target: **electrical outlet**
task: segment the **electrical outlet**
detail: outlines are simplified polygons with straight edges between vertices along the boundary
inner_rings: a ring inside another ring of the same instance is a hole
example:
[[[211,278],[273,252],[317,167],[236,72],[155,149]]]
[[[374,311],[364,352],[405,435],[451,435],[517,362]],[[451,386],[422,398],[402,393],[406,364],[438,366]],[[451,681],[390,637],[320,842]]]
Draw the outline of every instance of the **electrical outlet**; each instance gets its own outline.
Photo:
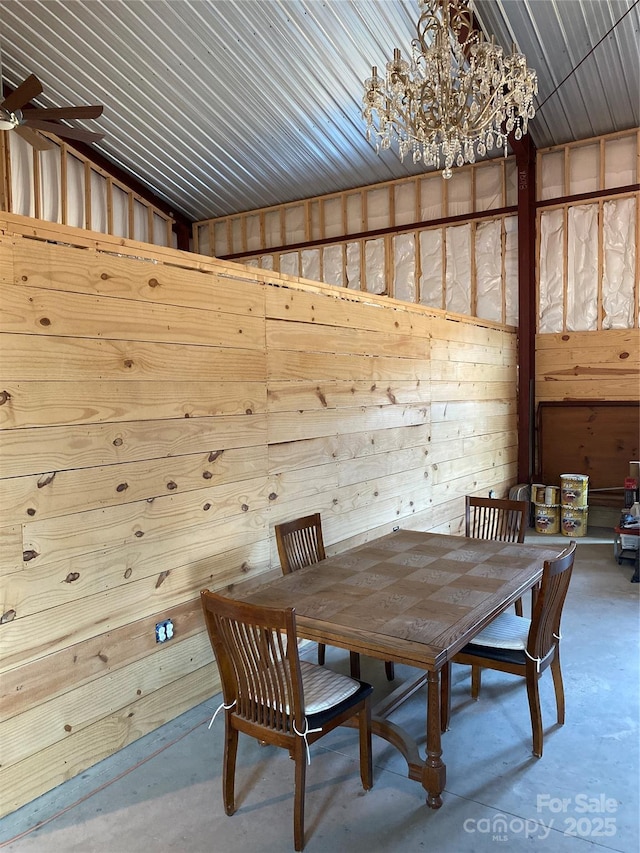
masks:
[[[491,489],[489,491],[489,497],[490,499],[494,499],[495,497],[495,490]]]
[[[168,619],[156,624],[155,628],[156,642],[159,643],[163,643],[171,639],[174,635],[174,627],[171,619]]]

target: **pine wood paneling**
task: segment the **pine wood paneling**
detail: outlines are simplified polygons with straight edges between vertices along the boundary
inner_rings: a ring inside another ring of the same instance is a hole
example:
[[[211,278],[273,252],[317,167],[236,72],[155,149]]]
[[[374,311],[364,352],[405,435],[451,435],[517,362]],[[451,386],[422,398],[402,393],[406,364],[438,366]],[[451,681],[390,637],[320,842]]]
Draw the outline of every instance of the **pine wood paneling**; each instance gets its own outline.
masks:
[[[78,774],[88,767],[105,758],[159,726],[198,704],[221,689],[215,665],[211,663],[134,702],[107,715],[93,724],[42,750],[34,753],[15,765],[0,769],[0,789],[6,792],[2,804],[4,813],[13,811],[25,803]]]
[[[370,382],[395,380],[402,381],[430,379],[430,364],[428,359],[417,359],[386,357],[371,353],[367,355],[303,352],[296,351],[294,358],[287,350],[277,351],[269,350],[267,354],[268,374],[281,380],[299,379],[324,380],[350,380],[354,375]]]
[[[155,639],[155,614],[146,618],[129,623],[120,628],[90,638],[83,642],[72,645],[38,659],[27,665],[9,670],[0,678],[0,703],[7,719],[39,705],[89,682],[101,678],[118,669],[136,661],[147,657],[158,648]],[[183,639],[202,632],[201,607],[199,597],[166,610],[166,618],[172,618],[176,632]]]
[[[264,445],[266,433],[266,416],[257,416],[184,418],[161,421],[133,421],[115,424],[91,424],[74,427],[68,426],[0,431],[0,456],[3,460],[2,469],[3,476],[22,476],[26,474],[45,473],[45,479],[57,471],[168,457],[192,453],[207,452],[212,455],[230,448]]]
[[[84,338],[35,336],[30,334],[6,334],[0,337],[0,358],[3,380],[8,381],[35,381],[46,377],[48,381],[89,382],[104,380],[123,382],[138,381],[170,382],[181,381],[215,382],[227,380],[232,370],[239,372],[247,382],[265,382],[265,356],[261,350],[170,344],[129,340],[103,340]]]
[[[60,291],[38,287],[0,284],[0,298],[3,308],[0,318],[0,332],[61,335],[65,336],[152,341],[198,345],[260,349],[264,347],[264,322],[262,318],[227,314],[204,307],[198,308],[162,304]]]
[[[7,215],[0,217],[0,509],[0,697],[7,712],[0,733],[4,747],[0,783],[11,795],[1,803],[5,811],[18,807],[220,690],[200,615],[198,595],[201,588],[228,589],[279,571],[272,525],[303,513],[321,511],[329,554],[376,537],[399,525],[459,532],[465,492],[504,491],[515,477],[515,335],[512,329],[431,310],[195,256]],[[166,617],[174,620],[175,640],[156,646],[154,624]]]
[[[267,463],[263,448],[255,446],[224,450],[159,459],[61,471],[50,474],[15,477],[0,479],[0,516],[7,522],[18,522],[55,517],[138,501],[149,501],[164,495],[203,490],[227,483],[241,482],[267,473]]]
[[[189,637],[155,650],[154,656],[162,655],[162,665],[156,664],[152,654],[111,672],[108,678],[98,678],[41,704],[32,706],[29,710],[0,722],[0,760],[2,768],[6,768],[55,743],[103,718],[106,711],[111,712],[135,702],[141,697],[160,690],[201,666],[201,661],[212,660],[211,646],[205,633],[199,632]]]
[[[605,330],[607,331],[536,335],[536,403],[566,404],[561,413],[557,408],[559,428],[540,429],[540,413],[538,417],[536,446],[539,476],[557,476],[561,459],[572,459],[580,470],[574,472],[590,475],[589,503],[620,508],[624,500],[623,486],[629,462],[638,458],[637,418],[632,418],[640,405],[640,337],[637,330]],[[629,401],[630,407],[598,408],[598,404]],[[586,408],[575,405],[581,402],[587,403]],[[609,492],[595,489],[618,489]]]
[[[538,402],[546,400],[637,400],[640,395],[640,335],[637,330],[608,330],[597,332],[576,332],[560,334],[537,335],[536,394]]]

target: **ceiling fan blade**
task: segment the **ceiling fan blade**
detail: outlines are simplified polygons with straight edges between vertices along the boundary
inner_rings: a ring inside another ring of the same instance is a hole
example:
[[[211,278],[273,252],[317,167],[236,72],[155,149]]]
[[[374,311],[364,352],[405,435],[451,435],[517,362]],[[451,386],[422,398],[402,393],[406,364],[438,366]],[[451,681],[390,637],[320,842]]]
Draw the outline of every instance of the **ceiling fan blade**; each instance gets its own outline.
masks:
[[[43,120],[62,119],[89,119],[98,118],[103,112],[103,105],[88,105],[86,106],[60,108],[27,108],[22,110],[24,120],[39,119]]]
[[[41,136],[33,130],[31,130],[27,127],[20,125],[14,128],[14,131],[33,147],[35,150],[49,150],[56,147],[53,143]]]
[[[11,113],[20,108],[39,95],[44,91],[41,83],[34,75],[30,75],[22,84],[9,95],[0,106]]]
[[[28,127],[49,132],[58,136],[78,140],[89,144],[101,140],[104,136],[104,134],[68,126],[38,119],[29,119],[20,127]]]

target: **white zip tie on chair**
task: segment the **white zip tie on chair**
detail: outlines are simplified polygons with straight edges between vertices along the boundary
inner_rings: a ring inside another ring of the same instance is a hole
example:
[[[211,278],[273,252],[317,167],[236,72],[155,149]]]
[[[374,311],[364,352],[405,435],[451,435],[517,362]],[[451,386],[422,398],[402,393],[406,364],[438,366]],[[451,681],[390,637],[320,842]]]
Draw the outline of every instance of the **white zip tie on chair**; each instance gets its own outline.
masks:
[[[527,657],[536,663],[536,672],[539,673],[540,671],[541,658],[536,658],[529,654],[526,648],[524,650]],[[553,637],[560,642],[562,638],[562,634],[556,635],[554,632]]]
[[[215,711],[212,717],[208,726],[208,730],[210,729],[215,719],[218,714],[222,709],[226,710],[230,710],[237,703],[235,699],[229,706],[225,705],[223,701]]]
[[[309,728],[308,720],[305,716],[305,728],[303,732],[299,732],[296,727],[294,722],[293,725],[293,730],[298,736],[302,737],[305,743],[306,750],[307,756],[307,765],[310,765],[310,751],[308,741],[308,734],[317,732],[322,731],[322,728],[310,729]]]

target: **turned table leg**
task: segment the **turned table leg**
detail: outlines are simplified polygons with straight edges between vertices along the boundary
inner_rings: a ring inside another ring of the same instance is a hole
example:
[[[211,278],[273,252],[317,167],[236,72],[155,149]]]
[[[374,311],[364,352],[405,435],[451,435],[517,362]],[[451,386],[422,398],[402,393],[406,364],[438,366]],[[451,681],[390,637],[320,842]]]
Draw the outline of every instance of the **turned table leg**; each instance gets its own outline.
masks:
[[[427,792],[427,804],[430,808],[437,809],[442,805],[441,794],[445,786],[446,778],[446,765],[442,762],[440,708],[440,675],[438,671],[434,672],[428,671],[427,676],[427,705],[426,758],[423,770],[422,779],[423,786]]]

